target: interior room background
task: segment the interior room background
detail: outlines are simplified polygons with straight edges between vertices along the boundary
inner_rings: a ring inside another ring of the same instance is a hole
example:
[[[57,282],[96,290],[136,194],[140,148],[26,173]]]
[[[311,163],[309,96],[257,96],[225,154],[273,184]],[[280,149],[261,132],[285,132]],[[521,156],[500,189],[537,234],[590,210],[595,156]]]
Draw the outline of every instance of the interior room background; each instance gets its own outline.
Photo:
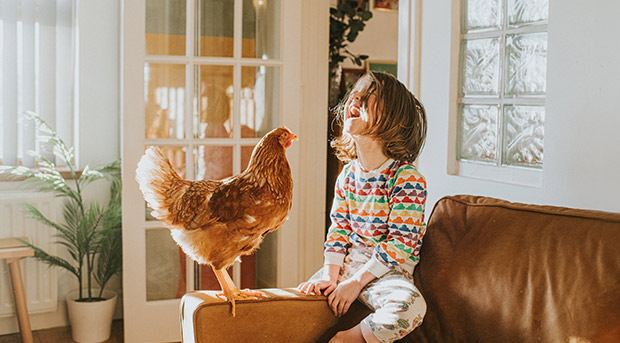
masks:
[[[419,76],[419,97],[426,107],[429,128],[427,142],[419,161],[419,169],[427,177],[428,187],[427,218],[435,202],[444,195],[467,193],[495,197],[513,201],[620,212],[620,181],[617,174],[620,169],[620,117],[618,113],[620,106],[620,45],[616,36],[620,29],[616,16],[620,11],[620,2],[600,0],[586,2],[575,0],[549,0],[547,86],[544,151],[545,155],[541,186],[528,186],[507,182],[498,182],[456,175],[451,155],[454,88],[454,57],[457,52],[453,40],[459,29],[454,24],[458,0],[432,1],[411,0],[406,2],[419,7],[420,35],[409,40],[410,45],[419,44],[419,70],[410,72]],[[111,161],[121,157],[120,96],[120,1],[80,1],[78,18],[80,23],[80,83],[89,85],[79,91],[79,165]],[[398,37],[397,14],[378,11],[354,46],[356,52],[367,54],[378,60],[398,60]],[[65,306],[58,306],[55,312],[31,315],[33,329],[66,325]],[[62,299],[73,287],[69,275],[58,278],[58,299]],[[14,318],[0,318],[0,335],[18,331]],[[0,183],[0,191],[14,190],[16,186],[9,183]],[[93,197],[103,196],[93,187]]]

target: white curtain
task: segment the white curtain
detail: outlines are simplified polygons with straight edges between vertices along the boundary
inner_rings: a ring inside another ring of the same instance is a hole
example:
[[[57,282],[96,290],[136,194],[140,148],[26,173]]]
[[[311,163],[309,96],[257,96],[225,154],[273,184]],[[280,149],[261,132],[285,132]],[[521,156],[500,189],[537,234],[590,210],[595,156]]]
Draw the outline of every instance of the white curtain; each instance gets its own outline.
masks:
[[[77,98],[76,72],[78,65],[76,54],[77,48],[76,5],[75,0],[0,0],[0,46],[2,66],[0,70],[0,91],[2,98],[0,106],[0,165],[23,165],[29,167],[36,167],[36,162],[26,151],[37,149],[36,133],[33,124],[23,119],[23,112],[30,111],[37,113],[55,129],[68,146],[76,145],[75,137]]]

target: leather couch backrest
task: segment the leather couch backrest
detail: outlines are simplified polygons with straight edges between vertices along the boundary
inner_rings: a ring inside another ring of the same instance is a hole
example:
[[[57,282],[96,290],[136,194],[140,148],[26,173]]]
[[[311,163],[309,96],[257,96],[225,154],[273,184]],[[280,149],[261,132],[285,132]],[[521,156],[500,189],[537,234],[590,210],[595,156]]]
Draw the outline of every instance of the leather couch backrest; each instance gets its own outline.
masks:
[[[429,219],[421,253],[421,260],[416,270],[415,281],[428,304],[428,312],[421,327],[406,338],[415,342],[620,342],[620,214],[544,206],[518,204],[490,198],[471,196],[453,196],[441,199],[436,205]]]

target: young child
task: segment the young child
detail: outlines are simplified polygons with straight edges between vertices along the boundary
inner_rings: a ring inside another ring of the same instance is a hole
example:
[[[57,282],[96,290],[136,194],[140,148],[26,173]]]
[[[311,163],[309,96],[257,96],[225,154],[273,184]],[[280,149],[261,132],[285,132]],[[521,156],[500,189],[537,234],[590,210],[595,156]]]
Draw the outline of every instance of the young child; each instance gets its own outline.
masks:
[[[343,134],[332,142],[339,160],[350,161],[343,169],[336,182],[334,201],[331,212],[332,223],[325,242],[324,265],[310,280],[299,285],[299,290],[306,294],[328,295],[328,304],[336,316],[343,316],[357,298],[375,311],[352,329],[337,333],[329,342],[392,342],[402,338],[420,325],[426,312],[426,303],[413,283],[413,271],[419,260],[422,241],[426,227],[424,223],[424,206],[426,198],[426,182],[413,163],[420,152],[426,137],[426,119],[424,107],[405,86],[388,73],[368,72],[355,85],[349,93],[346,102],[340,106],[339,119],[343,124]]]

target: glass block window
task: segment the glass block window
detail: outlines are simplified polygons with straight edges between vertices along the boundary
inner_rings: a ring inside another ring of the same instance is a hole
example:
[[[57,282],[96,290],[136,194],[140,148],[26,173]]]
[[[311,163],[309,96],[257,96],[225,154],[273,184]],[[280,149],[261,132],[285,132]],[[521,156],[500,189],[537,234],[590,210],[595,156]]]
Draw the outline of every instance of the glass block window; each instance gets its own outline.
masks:
[[[457,159],[461,161],[499,166],[537,168],[543,167],[545,102],[546,88],[548,0],[461,0],[461,29],[459,54]]]

